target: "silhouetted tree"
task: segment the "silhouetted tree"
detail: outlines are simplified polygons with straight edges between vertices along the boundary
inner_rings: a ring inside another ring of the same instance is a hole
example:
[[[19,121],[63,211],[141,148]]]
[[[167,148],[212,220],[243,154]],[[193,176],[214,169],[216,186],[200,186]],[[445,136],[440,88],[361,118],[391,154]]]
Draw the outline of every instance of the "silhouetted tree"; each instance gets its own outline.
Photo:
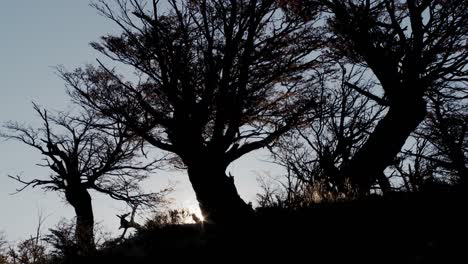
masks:
[[[446,1],[430,0],[409,0],[405,1],[383,0],[355,0],[351,1],[329,0],[300,0],[282,3],[307,20],[310,13],[321,11],[327,22],[326,32],[329,38],[327,44],[334,56],[341,57],[352,63],[368,67],[379,81],[383,94],[383,98],[371,95],[387,107],[387,113],[376,126],[367,140],[356,153],[349,164],[343,168],[343,174],[351,177],[353,184],[359,189],[361,194],[367,193],[372,183],[378,178],[382,179],[380,183],[386,184],[381,177],[385,168],[390,165],[410,135],[427,115],[427,104],[425,96],[446,86],[450,83],[464,83],[460,87],[466,91],[468,50],[466,44],[468,33],[467,0],[450,0]]]
[[[428,151],[428,146],[429,144],[427,140],[420,138],[415,138],[415,143],[407,150],[403,150],[398,156],[395,163],[390,167],[394,169],[392,176],[400,178],[402,183],[400,189],[409,192],[416,192],[421,191],[423,186],[426,181],[433,181],[435,177],[435,166],[432,162],[425,158]]]
[[[48,233],[43,236],[43,241],[47,243],[49,263],[71,263],[75,262],[77,257],[79,257],[80,247],[75,238],[75,218],[69,219],[62,218],[53,228],[50,228]],[[104,226],[97,222],[94,227],[94,232],[95,244],[98,251],[102,250],[110,245],[116,246],[119,240],[115,239],[111,233],[105,230]]]
[[[100,43],[92,43],[93,47],[111,59],[132,67],[137,73],[135,79],[126,78],[101,63],[98,68],[91,66],[71,72],[62,72],[62,77],[66,80],[75,99],[101,115],[123,123],[152,145],[177,155],[186,167],[205,219],[221,222],[238,219],[251,212],[251,208],[238,196],[233,177],[226,175],[226,169],[229,164],[245,154],[268,145],[297,124],[302,114],[313,106],[314,92],[305,75],[306,70],[313,67],[316,58],[310,53],[316,49],[316,38],[311,27],[312,23],[289,19],[280,11],[275,0],[191,1],[170,0],[167,12],[160,12],[156,1],[149,2],[150,8],[144,5],[144,1],[120,0],[116,11],[104,1],[99,1],[95,6],[103,15],[116,22],[124,32],[117,36],[105,36]]]
[[[417,141],[416,146],[403,151],[401,157],[401,163],[406,163],[407,168],[404,172],[401,167],[397,170],[403,175],[414,176],[418,176],[419,180],[415,179],[419,186],[413,184],[413,191],[418,190],[424,182],[421,178],[419,174],[424,171],[432,177],[426,175],[425,179],[438,179],[456,185],[462,188],[467,188],[468,162],[468,121],[467,98],[468,91],[464,93],[456,93],[448,94],[440,93],[429,96],[428,110],[429,112],[428,117],[415,132],[412,137]],[[410,169],[412,165],[407,162],[408,159],[414,161],[414,168]]]
[[[430,156],[425,158],[435,163],[436,166],[445,170],[452,176],[453,182],[460,184],[467,189],[468,173],[468,110],[467,105],[468,101],[466,96],[468,88],[463,99],[459,99],[453,95],[448,97],[443,95],[433,96],[430,97],[429,111],[430,115],[425,125],[416,135],[428,140],[432,145]]]
[[[38,219],[35,234],[30,236],[30,238],[21,241],[14,246],[10,246],[8,251],[8,255],[5,259],[5,264],[17,264],[15,263],[24,264],[43,264],[48,263],[48,257],[46,253],[46,248],[43,242],[42,237],[42,227],[46,217],[40,212],[38,214]]]
[[[44,264],[48,263],[47,259],[46,250],[42,244],[38,242],[36,238],[32,238],[21,241],[16,248],[17,249],[11,248],[9,252],[9,257],[11,261],[6,263],[32,264]]]
[[[47,244],[51,246],[50,256],[57,259],[63,259],[66,264],[66,259],[76,258],[79,251],[76,240],[74,237],[75,222],[62,219],[57,223],[55,227],[49,229],[49,234],[45,234],[44,240]]]
[[[348,164],[354,155],[363,145],[372,129],[382,116],[383,107],[368,97],[362,96],[362,93],[369,93],[373,87],[373,82],[366,77],[368,74],[364,68],[341,64],[336,64],[336,71],[322,73],[322,87],[320,109],[313,117],[310,123],[300,126],[286,134],[273,149],[275,162],[285,167],[287,174],[284,181],[290,183],[297,180],[302,185],[300,192],[304,195],[315,195],[318,201],[321,194],[325,197],[353,196],[353,189],[349,183],[349,178],[341,173],[342,168]],[[354,87],[360,87],[358,92]],[[292,181],[291,177],[297,179]]]
[[[83,115],[77,117],[63,113],[54,116],[34,105],[34,109],[39,115],[43,123],[41,127],[36,129],[13,122],[9,122],[4,126],[5,130],[1,135],[2,137],[19,141],[38,150],[44,156],[43,163],[38,166],[50,168],[53,173],[46,179],[36,178],[30,181],[26,181],[17,176],[11,177],[24,184],[20,191],[29,186],[35,187],[40,186],[46,190],[63,192],[68,203],[74,208],[76,216],[76,226],[75,235],[82,254],[88,254],[94,250],[94,241],[93,234],[94,220],[91,195],[88,190],[94,190],[108,195],[114,199],[121,200],[131,204],[139,204],[149,206],[153,206],[162,200],[163,191],[159,193],[141,193],[138,183],[146,178],[149,172],[155,169],[157,160],[145,164],[137,159],[143,146],[141,140],[137,140],[129,134],[126,128],[119,123],[107,124],[97,122],[93,116]]]

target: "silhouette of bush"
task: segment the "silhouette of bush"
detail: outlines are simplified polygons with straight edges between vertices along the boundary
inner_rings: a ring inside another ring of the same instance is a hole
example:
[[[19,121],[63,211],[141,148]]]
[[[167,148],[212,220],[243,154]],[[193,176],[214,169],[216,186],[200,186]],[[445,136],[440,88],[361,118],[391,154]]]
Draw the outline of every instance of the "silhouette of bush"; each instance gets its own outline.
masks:
[[[7,247],[6,249],[7,243],[5,236],[3,232],[0,232],[0,264],[7,264],[7,257],[6,252],[7,254]]]
[[[172,210],[169,210],[165,212],[158,212],[154,214],[155,215],[144,224],[143,229],[150,230],[163,227],[169,225],[179,225],[187,223],[191,220],[191,215],[189,211],[185,209],[176,209]]]
[[[427,179],[429,180],[424,181],[421,187],[421,191],[429,194],[432,193],[434,194],[439,193],[449,193],[454,191],[458,186],[443,179],[433,178]]]
[[[44,239],[52,248],[51,255],[57,258],[75,257],[78,250],[78,246],[74,234],[74,223],[71,221],[61,220],[56,226],[55,228],[49,229],[50,233],[46,235]]]
[[[345,193],[337,191],[333,191],[329,189],[326,181],[317,181],[312,184],[299,181],[295,179],[288,177],[273,178],[267,175],[258,177],[257,180],[260,186],[261,192],[257,194],[257,203],[260,207],[283,208],[305,208],[321,203],[329,203],[341,201],[352,200],[357,196],[351,192]],[[296,181],[293,184],[292,181]]]
[[[10,247],[8,254],[8,263],[29,264],[44,264],[48,263],[48,257],[46,253],[46,247],[41,243],[41,239],[37,237],[33,237],[22,241],[15,247]]]
[[[78,250],[79,250],[79,246],[76,240],[75,233],[75,218],[70,219],[62,219],[56,224],[54,228],[49,229],[49,234],[45,235],[43,239],[48,245],[49,250],[48,254],[54,263],[66,263],[79,257]],[[114,238],[107,232],[105,232],[103,227],[99,224],[95,224],[94,228],[96,237],[96,247],[98,250],[103,248],[112,247],[118,244],[119,240],[118,238]]]

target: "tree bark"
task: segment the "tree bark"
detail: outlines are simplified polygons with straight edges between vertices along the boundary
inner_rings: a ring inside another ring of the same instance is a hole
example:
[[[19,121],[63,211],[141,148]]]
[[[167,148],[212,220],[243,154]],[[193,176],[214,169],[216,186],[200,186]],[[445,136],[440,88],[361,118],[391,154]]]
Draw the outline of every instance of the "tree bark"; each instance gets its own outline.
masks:
[[[82,187],[76,188],[70,188],[66,190],[66,198],[69,203],[74,207],[76,217],[75,236],[76,241],[78,246],[78,255],[90,255],[94,252],[95,248],[94,237],[94,218],[92,206],[92,202],[91,197],[89,193],[86,189]]]
[[[203,215],[206,221],[213,222],[219,224],[227,224],[245,220],[251,215],[253,211],[251,207],[244,202],[238,193],[232,176],[228,176],[225,172],[227,167],[223,162],[215,158],[210,159],[206,157],[206,160],[199,160],[188,165],[188,172],[189,178],[194,190]]]
[[[398,102],[394,102],[390,107],[385,117],[379,122],[367,141],[355,155],[347,165],[343,167],[343,174],[350,179],[353,186],[357,191],[359,195],[365,195],[369,193],[371,185],[377,180],[385,193],[390,187],[390,183],[383,173],[386,168],[393,163],[394,159],[403,146],[410,135],[424,119],[426,115],[426,103],[422,98],[418,98],[411,100],[409,96]]]

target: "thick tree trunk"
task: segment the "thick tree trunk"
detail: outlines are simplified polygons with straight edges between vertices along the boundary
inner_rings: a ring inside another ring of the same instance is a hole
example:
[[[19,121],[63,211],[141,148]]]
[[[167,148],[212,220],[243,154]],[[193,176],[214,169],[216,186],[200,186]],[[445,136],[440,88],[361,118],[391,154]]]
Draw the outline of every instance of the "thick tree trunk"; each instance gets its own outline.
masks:
[[[343,175],[349,178],[360,195],[364,195],[368,193],[372,184],[377,180],[383,191],[388,191],[390,187],[390,183],[384,176],[383,172],[392,162],[405,143],[409,136],[424,119],[426,115],[426,102],[421,98],[412,100],[408,99],[391,105],[385,117],[379,122],[367,141],[348,164],[343,169]]]
[[[206,160],[199,160],[188,166],[188,172],[189,178],[194,190],[205,220],[221,224],[228,224],[244,220],[250,216],[253,211],[251,207],[242,200],[238,193],[232,176],[227,176],[225,172],[227,167],[217,159],[209,159],[205,157]]]
[[[94,236],[94,220],[91,197],[89,193],[86,189],[79,188],[70,190],[66,190],[66,196],[67,200],[74,208],[76,216],[75,237],[79,249],[78,255],[89,255],[93,253],[95,249]]]

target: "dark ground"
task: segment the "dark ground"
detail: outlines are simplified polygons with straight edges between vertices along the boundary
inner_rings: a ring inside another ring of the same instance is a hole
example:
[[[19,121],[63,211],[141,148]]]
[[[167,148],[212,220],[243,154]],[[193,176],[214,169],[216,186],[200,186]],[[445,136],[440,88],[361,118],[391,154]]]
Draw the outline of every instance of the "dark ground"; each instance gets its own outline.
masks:
[[[112,258],[133,257],[131,263],[156,263],[163,259],[186,260],[223,263],[239,260],[248,263],[252,260],[262,260],[261,263],[271,260],[289,263],[299,262],[310,263],[362,263],[362,261],[373,263],[468,263],[467,228],[466,203],[463,194],[442,192],[427,194],[411,194],[397,193],[386,198],[375,197],[357,201],[315,205],[307,208],[292,210],[273,208],[259,208],[253,220],[224,227],[212,225],[190,225],[168,226],[142,232],[122,244],[103,250],[99,254],[106,259]]]

